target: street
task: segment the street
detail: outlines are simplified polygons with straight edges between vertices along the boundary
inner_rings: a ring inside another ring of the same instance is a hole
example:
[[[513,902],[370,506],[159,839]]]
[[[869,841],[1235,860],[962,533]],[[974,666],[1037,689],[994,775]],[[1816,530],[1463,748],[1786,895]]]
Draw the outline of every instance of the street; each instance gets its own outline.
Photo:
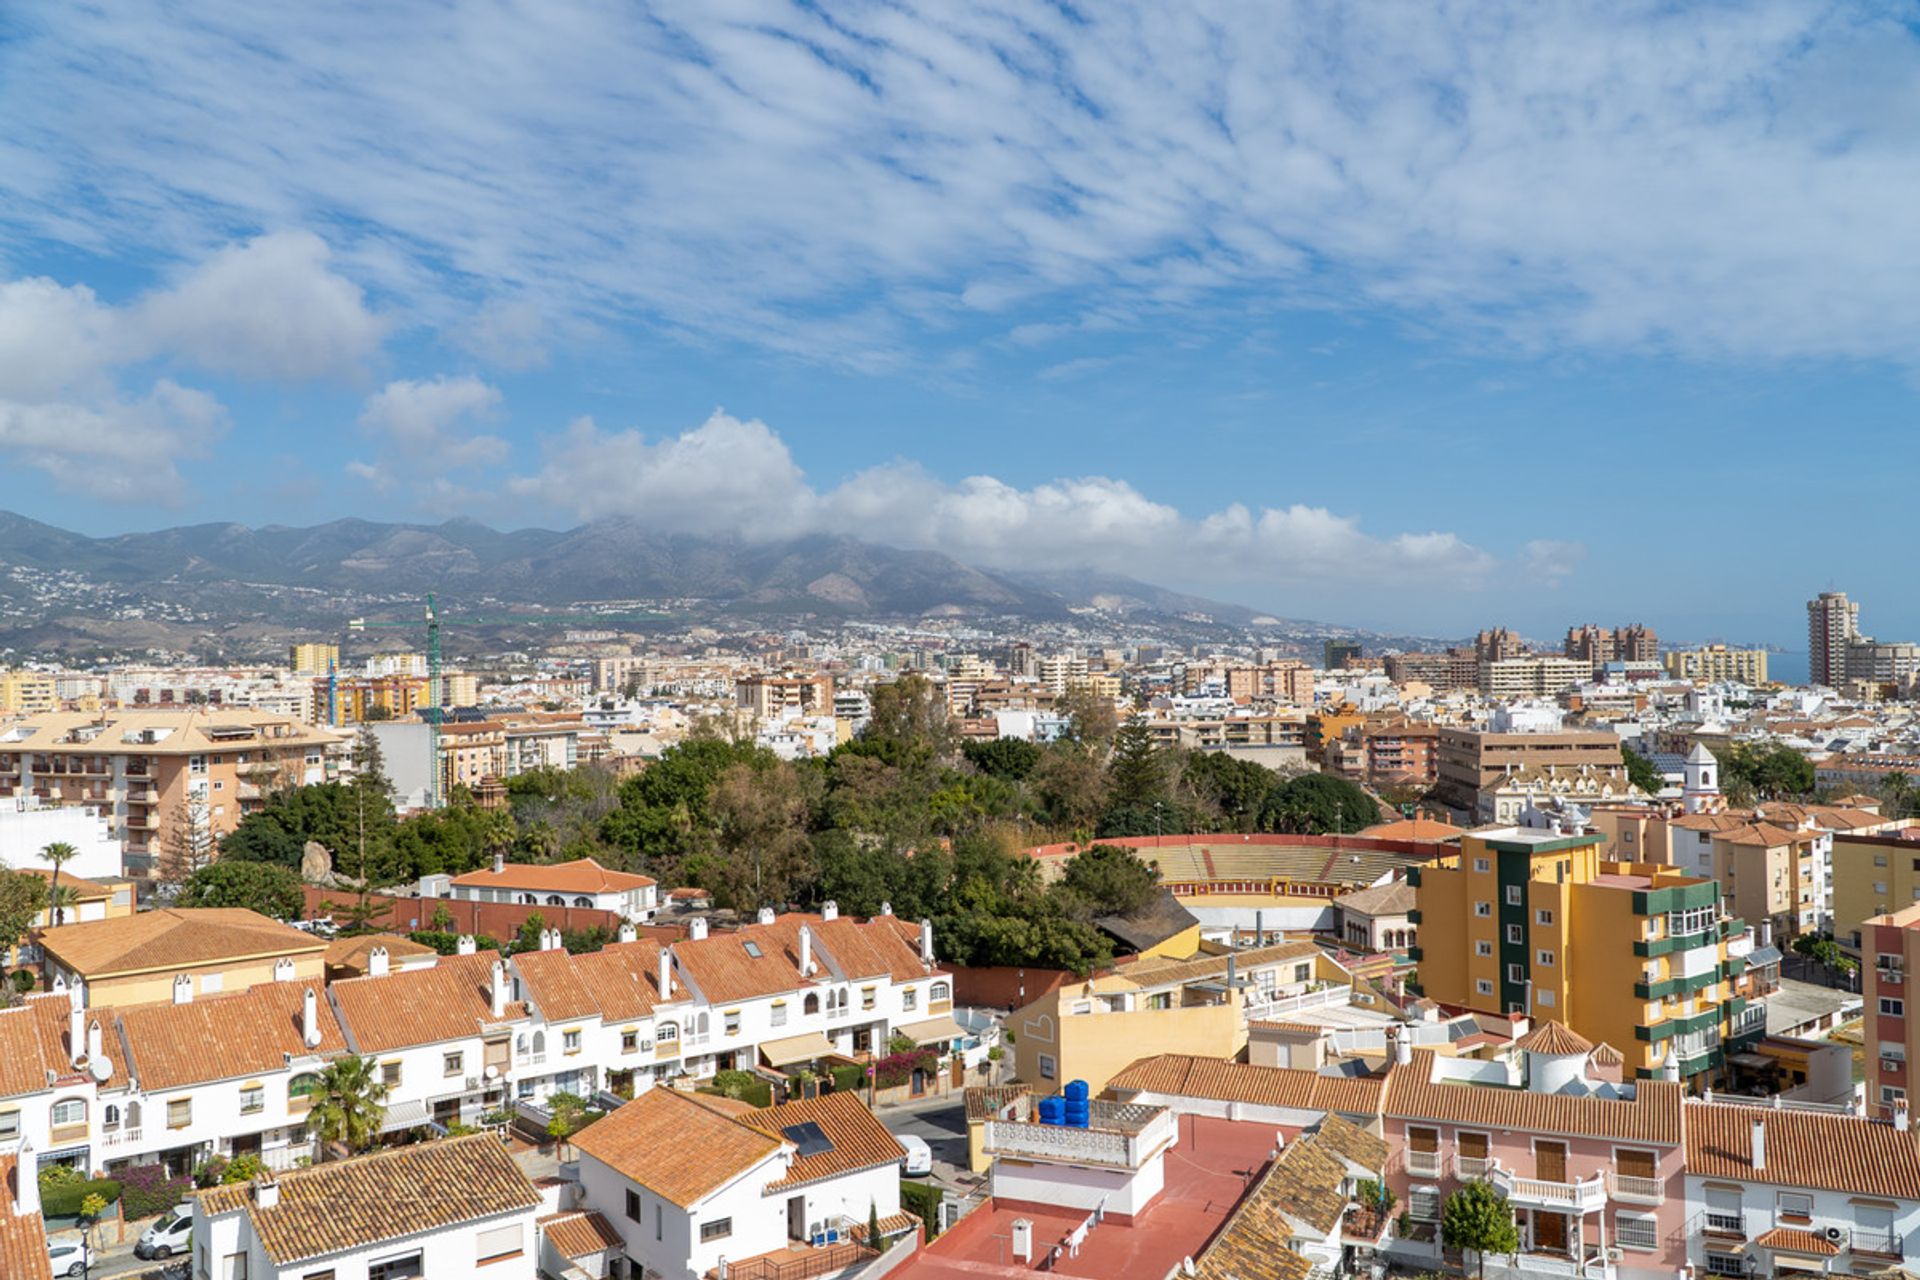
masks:
[[[896,1134],[917,1136],[927,1142],[934,1159],[934,1168],[929,1181],[941,1187],[951,1200],[963,1200],[977,1192],[986,1179],[970,1172],[967,1166],[968,1148],[964,1103],[957,1098],[949,1097],[913,1104],[882,1108],[877,1114],[890,1131]]]

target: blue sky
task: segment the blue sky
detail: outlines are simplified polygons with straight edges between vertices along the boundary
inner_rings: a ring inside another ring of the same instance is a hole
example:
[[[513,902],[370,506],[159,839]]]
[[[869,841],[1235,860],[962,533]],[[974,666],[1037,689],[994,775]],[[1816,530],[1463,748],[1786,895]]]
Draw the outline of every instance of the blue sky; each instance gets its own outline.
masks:
[[[969,4],[507,3],[270,6],[200,3],[15,6],[0,23],[0,506],[95,533],[212,519],[307,524],[343,515],[559,526],[610,516],[760,539],[822,530],[942,550],[985,566],[1092,565],[1305,617],[1450,633],[1501,622],[1543,635],[1580,620],[1652,622],[1668,637],[1798,641],[1811,591],[1848,588],[1880,634],[1920,634],[1905,550],[1920,294],[1920,42],[1897,8],[1857,4],[1647,5]]]

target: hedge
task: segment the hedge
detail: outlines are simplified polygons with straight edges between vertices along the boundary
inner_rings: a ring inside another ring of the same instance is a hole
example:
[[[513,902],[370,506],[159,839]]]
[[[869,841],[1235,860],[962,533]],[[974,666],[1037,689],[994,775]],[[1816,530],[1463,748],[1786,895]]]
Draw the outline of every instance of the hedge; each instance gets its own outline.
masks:
[[[756,1078],[752,1083],[738,1086],[731,1091],[723,1090],[709,1086],[700,1088],[697,1092],[710,1095],[735,1098],[749,1103],[756,1107],[763,1108],[772,1105],[772,1087],[770,1082]]]
[[[110,1205],[121,1198],[121,1183],[111,1179],[99,1179],[88,1181],[63,1182],[41,1188],[41,1210],[45,1218],[70,1218],[79,1216],[82,1203],[90,1195],[98,1194]]]
[[[902,1179],[900,1186],[900,1200],[903,1209],[919,1216],[926,1226],[925,1237],[930,1241],[939,1233],[939,1210],[944,1198],[943,1190],[936,1185]]]
[[[862,1088],[866,1082],[865,1068],[859,1064],[844,1064],[829,1068],[829,1072],[835,1091],[856,1090]]]

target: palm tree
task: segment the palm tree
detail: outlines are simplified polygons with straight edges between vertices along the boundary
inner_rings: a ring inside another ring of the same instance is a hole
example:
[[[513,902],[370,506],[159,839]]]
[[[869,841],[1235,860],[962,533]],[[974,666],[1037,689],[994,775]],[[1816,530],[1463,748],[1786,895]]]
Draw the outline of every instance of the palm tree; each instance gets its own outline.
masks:
[[[1898,769],[1886,775],[1882,782],[1882,789],[1889,802],[1890,818],[1903,816],[1914,789],[1913,778]]]
[[[368,1150],[380,1136],[385,1110],[384,1102],[388,1091],[372,1058],[348,1056],[333,1060],[321,1072],[307,1120],[309,1131],[323,1142],[322,1160],[329,1144],[339,1142],[351,1152]]]
[[[50,924],[57,923],[57,909],[62,903],[59,882],[60,872],[64,864],[77,856],[78,851],[70,842],[56,841],[45,846],[41,852],[42,858],[54,867],[49,889],[48,912]]]
[[[79,901],[79,894],[72,884],[54,887],[50,890],[49,909],[49,917],[50,925],[56,926],[61,923],[61,913],[67,909],[76,906]]]

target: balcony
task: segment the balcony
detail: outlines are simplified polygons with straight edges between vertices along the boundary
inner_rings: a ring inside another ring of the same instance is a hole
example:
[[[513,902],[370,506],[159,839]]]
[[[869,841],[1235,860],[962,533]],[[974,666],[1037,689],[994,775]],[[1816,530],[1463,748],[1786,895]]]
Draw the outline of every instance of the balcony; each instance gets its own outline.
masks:
[[[1439,1178],[1443,1169],[1443,1160],[1438,1152],[1424,1152],[1408,1150],[1404,1156],[1406,1169],[1410,1177]]]
[[[1743,1211],[1735,1210],[1717,1210],[1708,1209],[1700,1215],[1700,1229],[1705,1236],[1726,1240],[1745,1240],[1748,1234]]]
[[[1462,1181],[1475,1181],[1488,1178],[1494,1167],[1494,1162],[1491,1158],[1456,1155],[1454,1162],[1454,1176]]]
[[[1607,1199],[1606,1180],[1598,1176],[1584,1182],[1573,1183],[1520,1177],[1497,1165],[1491,1171],[1490,1181],[1497,1192],[1512,1203],[1521,1206],[1583,1215],[1603,1210]]]
[[[1905,1257],[1899,1236],[1891,1229],[1869,1230],[1855,1228],[1850,1231],[1850,1243],[1852,1254],[1899,1260]]]
[[[992,1154],[1131,1169],[1137,1169],[1174,1139],[1176,1120],[1165,1108],[1096,1102],[1091,1105],[1090,1126],[1085,1129],[1042,1124],[1025,1119],[987,1121],[983,1136],[984,1151]],[[1023,1099],[1020,1111],[1029,1113],[1034,1104],[1031,1099]]]
[[[1648,1205],[1658,1205],[1665,1202],[1666,1181],[1657,1178],[1629,1175],[1614,1172],[1609,1175],[1610,1187],[1613,1198],[1624,1202]]]

